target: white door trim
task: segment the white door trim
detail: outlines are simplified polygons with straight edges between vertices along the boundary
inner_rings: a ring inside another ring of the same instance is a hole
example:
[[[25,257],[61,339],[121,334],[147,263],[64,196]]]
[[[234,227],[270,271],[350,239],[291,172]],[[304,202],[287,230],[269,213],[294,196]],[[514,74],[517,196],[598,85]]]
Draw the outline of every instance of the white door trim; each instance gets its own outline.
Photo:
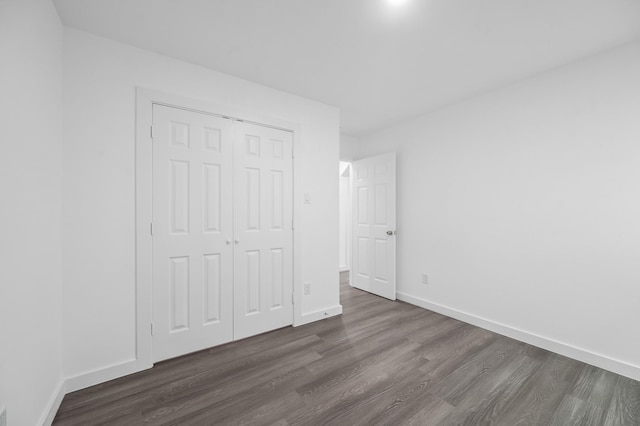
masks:
[[[293,132],[293,228],[293,326],[305,323],[301,310],[302,280],[300,252],[301,242],[301,221],[303,193],[301,186],[295,183],[301,181],[300,167],[296,167],[296,146],[299,142],[300,129],[299,125],[228,105],[218,105],[205,101],[196,100],[145,88],[136,87],[136,157],[135,164],[136,252],[136,369],[140,371],[153,366],[151,325],[152,321],[152,243],[151,232],[152,210],[152,107],[154,103],[214,115],[228,117]]]
[[[351,212],[352,208],[351,180],[352,168],[351,162],[339,161],[340,173],[339,182],[340,186],[339,203],[340,217],[339,221],[340,243],[341,257],[344,253],[344,259],[340,258],[339,267],[340,272],[350,271],[351,267],[351,248],[352,238],[351,234],[352,218]]]

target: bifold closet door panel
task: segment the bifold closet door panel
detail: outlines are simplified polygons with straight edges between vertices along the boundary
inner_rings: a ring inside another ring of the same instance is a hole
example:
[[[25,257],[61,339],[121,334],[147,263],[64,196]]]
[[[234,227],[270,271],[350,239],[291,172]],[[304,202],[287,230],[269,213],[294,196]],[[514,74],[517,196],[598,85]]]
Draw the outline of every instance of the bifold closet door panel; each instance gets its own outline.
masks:
[[[228,342],[233,339],[233,147],[231,119],[165,106],[153,105],[153,346],[154,362]]]
[[[235,265],[234,270],[234,338],[239,339],[292,324],[293,262],[293,244],[292,217],[293,207],[292,154],[293,136],[291,132],[243,122],[236,122],[234,126],[234,230]]]

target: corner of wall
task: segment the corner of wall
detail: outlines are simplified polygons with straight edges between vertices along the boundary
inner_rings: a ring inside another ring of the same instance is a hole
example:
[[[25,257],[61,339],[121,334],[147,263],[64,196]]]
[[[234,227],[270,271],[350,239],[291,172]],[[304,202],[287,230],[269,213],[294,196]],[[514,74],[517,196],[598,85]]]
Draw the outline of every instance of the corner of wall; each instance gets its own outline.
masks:
[[[61,379],[58,383],[47,404],[41,418],[39,422],[40,425],[47,426],[51,425],[60,407],[64,397],[66,394],[65,380]]]
[[[339,150],[339,157],[340,161],[345,161],[350,162],[355,160],[360,159],[360,140],[356,137],[351,136],[343,134],[340,134],[339,143],[340,143]]]

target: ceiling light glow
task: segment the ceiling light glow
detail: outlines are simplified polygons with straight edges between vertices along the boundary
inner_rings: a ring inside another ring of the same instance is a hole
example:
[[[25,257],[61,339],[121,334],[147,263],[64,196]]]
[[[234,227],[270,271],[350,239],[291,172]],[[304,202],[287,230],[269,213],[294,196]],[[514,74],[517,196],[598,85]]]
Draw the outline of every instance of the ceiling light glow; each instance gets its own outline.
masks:
[[[404,5],[409,1],[407,0],[386,0],[387,4],[394,7],[399,7]]]

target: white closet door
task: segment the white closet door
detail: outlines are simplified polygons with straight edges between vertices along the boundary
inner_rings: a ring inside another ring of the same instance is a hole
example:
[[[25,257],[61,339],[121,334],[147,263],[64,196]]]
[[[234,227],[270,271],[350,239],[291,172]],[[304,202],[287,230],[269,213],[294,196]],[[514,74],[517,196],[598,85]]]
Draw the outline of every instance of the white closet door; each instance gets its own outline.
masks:
[[[154,362],[231,341],[233,337],[233,262],[232,183],[233,147],[230,120],[176,108],[154,105],[153,110],[153,350]]]
[[[235,122],[235,136],[234,185],[235,191],[234,206],[235,249],[234,322],[234,339],[239,339],[292,324],[292,284],[293,280],[292,231],[292,133],[243,122]]]
[[[354,287],[367,291],[392,300],[396,300],[396,242],[395,238],[396,216],[396,177],[395,152],[359,160],[353,163],[352,188],[353,214],[352,231],[353,235],[351,280]]]

